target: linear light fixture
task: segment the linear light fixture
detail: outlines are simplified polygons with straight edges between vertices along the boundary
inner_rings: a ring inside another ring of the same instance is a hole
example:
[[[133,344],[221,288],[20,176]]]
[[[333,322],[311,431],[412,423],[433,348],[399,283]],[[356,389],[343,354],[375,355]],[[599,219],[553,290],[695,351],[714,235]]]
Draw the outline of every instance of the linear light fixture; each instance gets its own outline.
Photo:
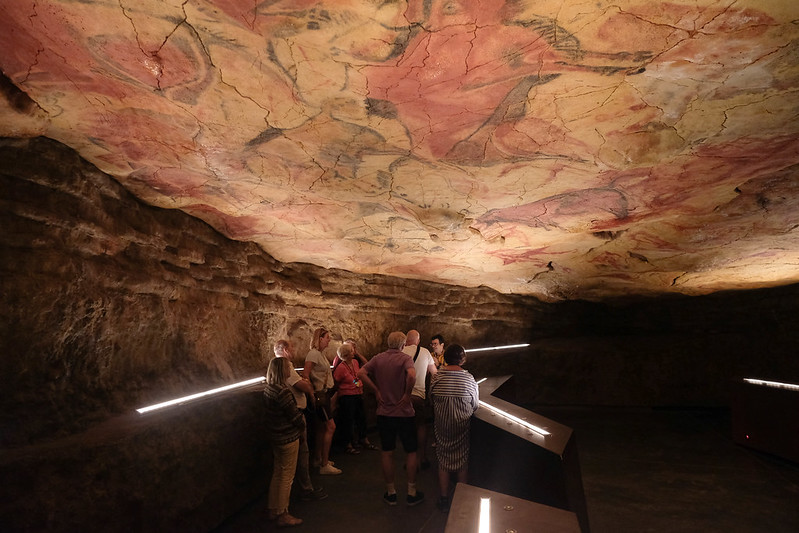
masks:
[[[481,498],[480,503],[480,512],[478,529],[478,533],[490,533],[490,498]]]
[[[470,349],[466,349],[465,352],[470,353],[486,351],[491,351],[507,349],[527,347],[531,344],[527,343],[525,344],[519,344],[498,346],[481,348]]]
[[[795,384],[786,383],[771,381],[762,380],[750,378],[744,378],[744,381],[754,385],[757,385],[775,388],[779,388],[794,391],[799,391],[799,385]]]
[[[141,414],[178,404],[184,403],[205,397],[255,384],[261,383],[265,381],[265,377],[261,376],[240,382],[179,398],[137,409],[137,411]]]
[[[520,418],[505,411],[482,400],[479,400],[479,405],[488,409],[493,412],[514,422],[534,432],[544,436],[552,435],[551,433]]]

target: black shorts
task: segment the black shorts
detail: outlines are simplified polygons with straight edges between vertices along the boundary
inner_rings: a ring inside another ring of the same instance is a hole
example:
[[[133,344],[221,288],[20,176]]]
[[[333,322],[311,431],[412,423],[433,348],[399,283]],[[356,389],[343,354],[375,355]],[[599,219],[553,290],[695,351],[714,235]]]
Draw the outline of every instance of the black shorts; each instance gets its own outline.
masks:
[[[378,415],[377,418],[377,424],[381,441],[381,451],[393,451],[396,446],[396,439],[399,438],[406,453],[411,453],[416,452],[418,447],[415,422],[415,417],[391,417]]]
[[[326,422],[332,419],[330,396],[329,391],[319,391],[314,393],[315,401],[315,415],[317,419]]]

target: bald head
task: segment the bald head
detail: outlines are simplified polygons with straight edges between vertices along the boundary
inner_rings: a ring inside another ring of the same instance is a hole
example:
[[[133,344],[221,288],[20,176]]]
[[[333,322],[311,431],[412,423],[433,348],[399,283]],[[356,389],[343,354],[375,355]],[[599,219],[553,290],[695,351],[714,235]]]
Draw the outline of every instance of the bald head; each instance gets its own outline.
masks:
[[[407,346],[414,345],[418,345],[420,340],[420,333],[416,330],[409,330],[407,334],[405,345]]]
[[[289,341],[281,339],[276,342],[273,347],[273,350],[276,357],[284,357],[292,360],[291,346]]]
[[[405,333],[398,331],[396,331],[389,334],[387,343],[389,348],[394,349],[402,350],[405,345],[406,337]]]

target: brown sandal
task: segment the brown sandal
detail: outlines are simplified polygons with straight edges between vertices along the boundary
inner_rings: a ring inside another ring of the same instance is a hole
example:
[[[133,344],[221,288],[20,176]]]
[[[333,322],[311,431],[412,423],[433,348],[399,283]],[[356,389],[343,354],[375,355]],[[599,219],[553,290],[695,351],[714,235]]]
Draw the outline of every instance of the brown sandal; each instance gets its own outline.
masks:
[[[277,527],[290,527],[302,524],[303,520],[299,518],[294,517],[287,512],[285,512],[277,517]]]

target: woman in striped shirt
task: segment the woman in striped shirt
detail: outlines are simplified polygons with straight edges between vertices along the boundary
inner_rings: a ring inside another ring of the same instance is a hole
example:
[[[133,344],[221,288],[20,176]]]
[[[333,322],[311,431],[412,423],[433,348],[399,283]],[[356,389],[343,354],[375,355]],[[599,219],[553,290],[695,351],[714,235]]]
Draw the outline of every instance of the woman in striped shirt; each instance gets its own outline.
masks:
[[[266,414],[266,431],[272,446],[274,459],[273,470],[268,496],[269,519],[276,519],[279,527],[293,526],[301,524],[302,520],[289,514],[288,509],[290,493],[296,467],[301,436],[305,429],[305,421],[286,382],[293,369],[288,358],[274,358],[270,363],[267,371],[264,395]]]
[[[473,376],[461,367],[467,359],[462,346],[456,344],[448,346],[444,353],[445,364],[440,367],[438,373],[433,376],[430,388],[434,411],[434,431],[437,445],[436,454],[439,465],[439,482],[441,494],[437,506],[443,511],[449,510],[449,487],[451,474],[456,473],[459,482],[466,483],[469,451],[469,433],[471,417],[478,408],[479,396],[478,387]]]

